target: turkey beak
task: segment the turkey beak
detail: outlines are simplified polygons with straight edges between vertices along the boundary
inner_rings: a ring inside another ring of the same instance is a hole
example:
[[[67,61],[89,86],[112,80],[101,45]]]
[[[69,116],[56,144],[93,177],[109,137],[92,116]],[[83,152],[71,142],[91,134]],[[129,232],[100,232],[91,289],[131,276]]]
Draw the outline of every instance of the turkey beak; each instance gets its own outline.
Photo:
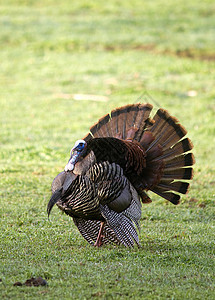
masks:
[[[62,192],[62,187],[61,189],[56,191],[57,192],[54,192],[47,206],[48,220],[49,218],[49,216],[53,207],[58,201],[59,200],[60,200]]]

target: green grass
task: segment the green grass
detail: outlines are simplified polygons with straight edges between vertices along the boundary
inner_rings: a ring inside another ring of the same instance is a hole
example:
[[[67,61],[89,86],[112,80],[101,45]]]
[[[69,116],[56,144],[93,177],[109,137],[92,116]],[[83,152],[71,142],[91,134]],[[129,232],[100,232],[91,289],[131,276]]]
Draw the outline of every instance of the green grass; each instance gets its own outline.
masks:
[[[13,0],[0,2],[0,83],[0,147],[0,220],[1,224],[0,239],[0,297],[6,299],[115,299],[214,299],[215,257],[214,210],[215,190],[215,109],[214,14],[215,10],[214,1],[198,1],[190,2],[182,0],[165,3],[161,1],[98,1],[36,1]],[[195,175],[189,194],[182,198],[182,203],[176,207],[153,195],[153,203],[143,206],[141,225],[141,249],[132,249],[112,246],[95,249],[85,242],[70,219],[54,207],[50,223],[46,214],[46,206],[50,196],[50,185],[55,175],[63,169],[68,159],[69,152],[75,140],[83,137],[97,119],[117,106],[136,102],[140,96],[140,101],[153,103],[156,110],[160,106],[169,110],[186,128],[193,143],[196,160]],[[48,287],[12,287],[17,280],[22,282],[33,276],[41,276],[48,281]],[[109,98],[107,102],[73,100],[72,95],[77,93],[103,95]],[[196,91],[195,97],[190,97],[190,91]]]

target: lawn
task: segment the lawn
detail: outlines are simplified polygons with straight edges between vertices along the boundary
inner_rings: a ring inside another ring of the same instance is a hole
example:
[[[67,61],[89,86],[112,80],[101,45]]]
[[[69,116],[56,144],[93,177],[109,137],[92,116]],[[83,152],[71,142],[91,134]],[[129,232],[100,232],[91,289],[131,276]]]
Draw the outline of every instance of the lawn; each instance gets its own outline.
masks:
[[[9,0],[0,2],[0,119],[1,123],[0,136],[0,227],[0,298],[6,299],[92,299],[215,299],[215,157],[215,50],[215,5],[213,0],[188,2],[184,0],[164,2],[160,0],[151,1],[134,1],[110,0],[106,2],[94,0],[60,1]],[[129,249],[113,246],[96,249],[87,244],[81,236],[70,218],[54,207],[50,220],[47,219],[46,208],[50,195],[51,181],[64,167],[69,157],[69,152],[76,139],[82,138],[88,131],[90,126],[106,113],[118,106],[139,101],[152,103],[155,111],[159,106],[165,108],[185,126],[194,145],[194,152],[196,159],[194,180],[191,185],[189,194],[184,196],[177,207],[151,193],[154,202],[143,206],[141,223],[140,248]],[[24,283],[28,278],[41,276],[48,282],[48,286],[40,287],[12,286],[17,281]],[[95,95],[84,100],[77,100],[76,94]]]

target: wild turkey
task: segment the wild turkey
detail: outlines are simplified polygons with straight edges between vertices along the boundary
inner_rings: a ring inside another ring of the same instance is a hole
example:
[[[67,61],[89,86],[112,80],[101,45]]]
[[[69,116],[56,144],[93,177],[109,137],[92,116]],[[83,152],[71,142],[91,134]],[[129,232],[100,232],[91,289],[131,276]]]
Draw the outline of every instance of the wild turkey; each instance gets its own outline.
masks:
[[[178,204],[180,197],[179,193],[186,194],[190,183],[185,181],[192,179],[193,173],[194,156],[190,151],[193,147],[191,142],[188,138],[184,138],[187,132],[181,124],[164,109],[159,109],[152,120],[149,116],[153,106],[149,104],[132,104],[115,109],[100,119],[95,125],[90,128],[90,132],[83,139],[77,141],[71,151],[70,159],[63,172],[57,175],[52,184],[52,196],[47,207],[48,216],[55,202],[59,208],[72,217],[81,234],[91,245],[99,246],[103,244],[114,243],[130,246],[139,245],[138,232],[141,213],[141,199],[144,204],[152,201],[146,193],[148,189],[174,204]]]

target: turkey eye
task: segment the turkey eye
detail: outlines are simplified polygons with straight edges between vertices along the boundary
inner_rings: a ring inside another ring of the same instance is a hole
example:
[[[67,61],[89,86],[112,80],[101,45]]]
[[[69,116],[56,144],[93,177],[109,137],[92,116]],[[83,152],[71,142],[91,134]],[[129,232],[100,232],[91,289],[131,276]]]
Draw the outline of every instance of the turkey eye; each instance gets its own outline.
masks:
[[[78,144],[81,146],[83,146],[83,143]]]

